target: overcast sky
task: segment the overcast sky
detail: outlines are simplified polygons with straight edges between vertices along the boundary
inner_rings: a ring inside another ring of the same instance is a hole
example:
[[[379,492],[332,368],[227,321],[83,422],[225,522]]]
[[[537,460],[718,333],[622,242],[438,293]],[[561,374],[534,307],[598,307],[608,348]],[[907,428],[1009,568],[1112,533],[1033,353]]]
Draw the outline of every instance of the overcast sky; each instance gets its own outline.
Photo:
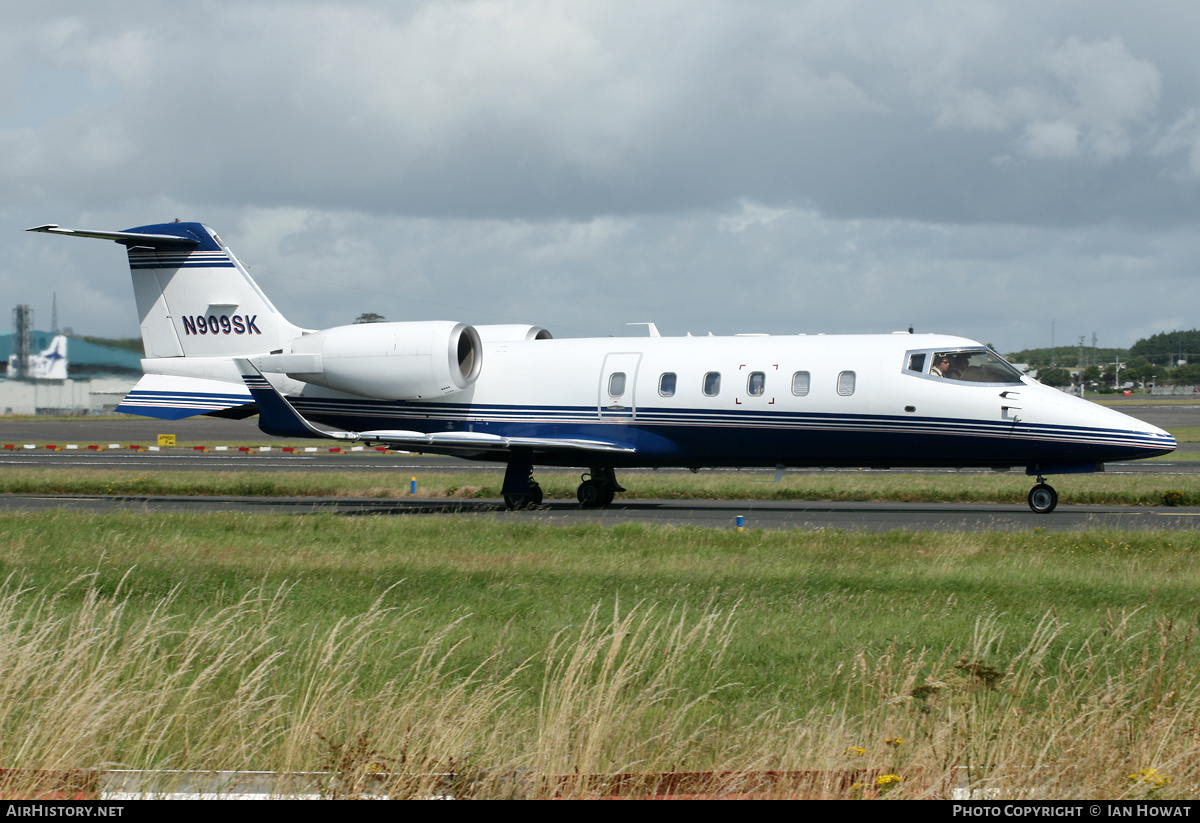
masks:
[[[474,323],[533,322],[561,336],[643,334],[625,323],[654,320],[663,334],[940,331],[992,342],[1003,351],[1051,344],[1074,345],[1081,335],[1118,347],[1158,331],[1200,327],[1200,63],[1195,56],[1200,4],[1148,2],[737,2],[675,1],[470,2],[52,2],[6,5],[0,45],[0,309],[28,302],[45,330],[56,291],[60,324],[89,335],[136,336],[137,320],[123,249],[111,243],[22,233],[47,221],[73,228],[116,230],[176,219],[201,221],[218,230],[289,319],[310,329],[345,324],[369,310],[393,320],[450,319]]]

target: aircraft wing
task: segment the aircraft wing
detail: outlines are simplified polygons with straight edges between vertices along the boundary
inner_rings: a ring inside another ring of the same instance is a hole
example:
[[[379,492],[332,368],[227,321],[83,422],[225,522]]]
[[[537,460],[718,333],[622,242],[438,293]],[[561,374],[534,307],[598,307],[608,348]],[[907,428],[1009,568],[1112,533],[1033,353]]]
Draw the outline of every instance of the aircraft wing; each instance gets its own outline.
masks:
[[[376,440],[396,445],[403,445],[417,450],[477,452],[481,450],[496,451],[507,451],[517,448],[530,448],[538,450],[565,450],[591,452],[626,453],[635,453],[637,449],[606,441],[583,439],[521,437],[508,437],[484,433],[468,432],[451,432],[428,434],[418,432],[382,430],[357,433],[360,438],[366,440]]]
[[[258,407],[261,428],[268,433],[280,436],[319,437],[345,441],[365,441],[380,442],[400,448],[461,456],[485,453],[494,455],[520,449],[548,452],[575,451],[589,453],[636,453],[636,448],[610,441],[574,438],[513,437],[477,432],[448,432],[430,433],[402,430],[374,430],[359,432],[329,431],[319,428],[303,417],[285,397],[275,389],[249,360],[235,357],[234,361]]]

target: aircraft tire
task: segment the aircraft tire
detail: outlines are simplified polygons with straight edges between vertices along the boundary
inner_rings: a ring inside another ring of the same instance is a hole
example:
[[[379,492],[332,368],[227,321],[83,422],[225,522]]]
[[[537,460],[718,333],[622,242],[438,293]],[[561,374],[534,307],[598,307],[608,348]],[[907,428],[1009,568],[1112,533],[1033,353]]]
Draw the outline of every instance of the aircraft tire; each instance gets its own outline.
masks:
[[[535,508],[541,505],[544,499],[544,494],[542,489],[538,483],[530,481],[528,494],[520,494],[504,495],[503,497],[506,507],[510,510],[520,510],[530,508]]]
[[[615,491],[595,480],[586,480],[579,485],[577,492],[577,499],[582,508],[600,508],[610,505],[615,495]]]
[[[1027,498],[1030,509],[1034,512],[1040,514],[1048,514],[1056,508],[1058,500],[1057,492],[1049,484],[1039,483],[1032,488]]]

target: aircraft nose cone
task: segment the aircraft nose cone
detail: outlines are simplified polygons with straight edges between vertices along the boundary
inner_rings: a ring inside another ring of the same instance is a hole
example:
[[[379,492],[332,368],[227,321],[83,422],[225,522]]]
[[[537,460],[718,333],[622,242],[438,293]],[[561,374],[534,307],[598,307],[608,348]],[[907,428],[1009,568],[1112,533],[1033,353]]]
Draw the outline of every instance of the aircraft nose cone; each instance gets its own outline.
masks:
[[[1151,451],[1145,456],[1159,456],[1169,454],[1177,449],[1177,442],[1174,436],[1168,432],[1156,426],[1129,416],[1125,416],[1126,420],[1135,423],[1134,430],[1143,440],[1143,446]]]
[[[1154,427],[1152,434],[1154,437],[1156,447],[1160,450],[1160,454],[1168,454],[1176,450],[1177,446],[1177,442],[1174,436],[1163,430]]]
[[[1087,405],[1071,404],[1071,408],[1083,411],[1083,425],[1098,432],[1106,442],[1104,446],[1106,452],[1102,460],[1123,460],[1155,457],[1169,454],[1177,448],[1176,438],[1168,432],[1150,423],[1118,410],[1082,401]]]

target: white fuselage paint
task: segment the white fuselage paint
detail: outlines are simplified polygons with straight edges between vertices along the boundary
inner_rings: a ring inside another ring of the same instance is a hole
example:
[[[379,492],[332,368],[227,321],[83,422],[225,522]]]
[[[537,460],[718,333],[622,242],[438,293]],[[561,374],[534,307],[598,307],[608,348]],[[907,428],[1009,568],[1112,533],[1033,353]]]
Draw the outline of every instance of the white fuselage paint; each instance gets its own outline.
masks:
[[[337,426],[360,413],[378,420],[376,428],[418,428],[423,431],[486,431],[550,436],[585,435],[637,446],[638,456],[616,461],[623,465],[943,465],[1026,466],[1037,463],[1082,464],[1163,453],[1175,447],[1170,435],[1149,424],[1045,386],[1026,377],[1008,384],[985,384],[940,379],[905,370],[907,353],[915,350],[982,349],[981,344],[957,336],[896,334],[868,335],[561,339],[486,344],[477,382],[434,403],[412,402],[383,404],[309,385],[298,392],[297,408],[312,417]],[[808,393],[798,397],[791,388],[795,372],[808,372]],[[705,374],[720,374],[720,389],[713,397],[704,394]],[[854,373],[854,393],[839,395],[838,382],[842,373]],[[747,382],[755,371],[766,376],[762,393],[754,397]],[[609,387],[614,371],[625,374],[624,390],[614,398]],[[676,375],[673,396],[660,393],[660,380],[667,373]],[[834,453],[818,444],[841,437]],[[282,390],[286,381],[271,376]]]

